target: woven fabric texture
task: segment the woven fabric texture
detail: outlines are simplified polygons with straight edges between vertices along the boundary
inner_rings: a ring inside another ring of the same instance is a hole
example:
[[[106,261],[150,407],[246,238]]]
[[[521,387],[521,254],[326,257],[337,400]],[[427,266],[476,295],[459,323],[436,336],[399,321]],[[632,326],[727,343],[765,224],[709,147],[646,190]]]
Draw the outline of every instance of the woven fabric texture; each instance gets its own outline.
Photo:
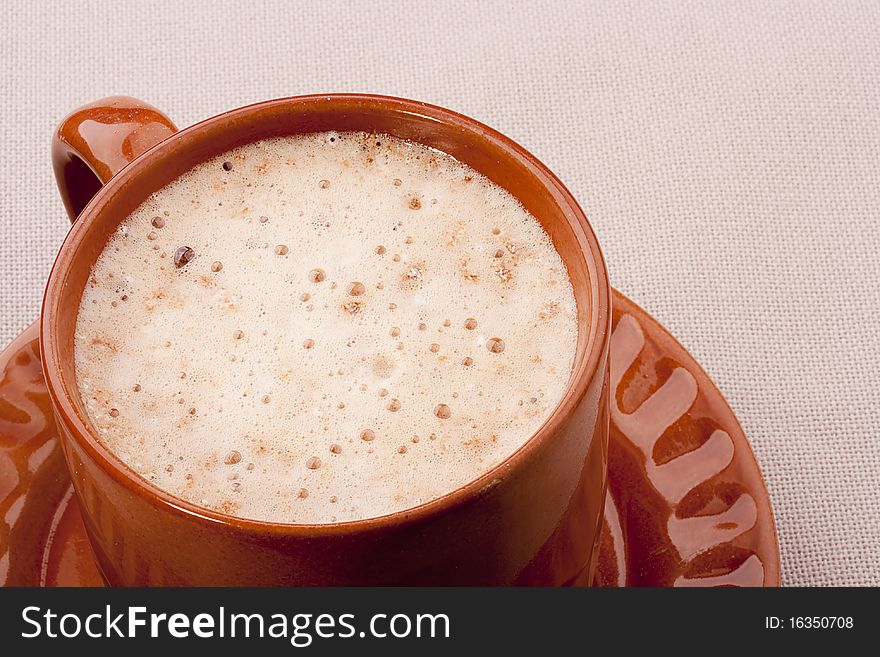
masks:
[[[767,479],[778,523],[786,585],[880,585],[880,119],[880,4],[869,2],[421,2],[266,2],[157,0],[149,3],[67,2],[5,2],[0,31],[2,71],[0,202],[0,341],[4,345],[37,316],[44,282],[68,225],[48,161],[50,136],[59,119],[76,106],[110,94],[135,95],[163,109],[182,127],[230,108],[269,98],[315,92],[361,91],[404,96],[443,105],[482,120],[522,143],[559,175],[582,203],[601,240],[614,285],[655,315],[706,367],[741,420]]]

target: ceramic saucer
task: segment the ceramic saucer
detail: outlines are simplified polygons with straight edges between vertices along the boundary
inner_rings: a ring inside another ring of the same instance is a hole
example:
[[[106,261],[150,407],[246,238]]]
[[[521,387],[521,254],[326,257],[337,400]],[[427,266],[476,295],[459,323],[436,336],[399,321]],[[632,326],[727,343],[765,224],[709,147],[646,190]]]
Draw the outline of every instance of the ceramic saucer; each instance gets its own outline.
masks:
[[[777,586],[780,578],[778,545],[769,499],[757,463],[736,418],[711,380],[680,344],[643,310],[618,292],[614,292],[611,352],[611,428],[609,450],[609,484],[595,585],[606,586]],[[103,582],[97,570],[63,458],[40,365],[38,327],[34,323],[0,353],[0,586],[100,586]]]
[[[723,397],[700,366],[667,331],[632,301],[615,291],[613,299],[611,355],[611,428],[609,444],[609,488],[595,584],[605,586],[778,586],[780,581],[779,549],[769,498],[757,463],[740,425]]]

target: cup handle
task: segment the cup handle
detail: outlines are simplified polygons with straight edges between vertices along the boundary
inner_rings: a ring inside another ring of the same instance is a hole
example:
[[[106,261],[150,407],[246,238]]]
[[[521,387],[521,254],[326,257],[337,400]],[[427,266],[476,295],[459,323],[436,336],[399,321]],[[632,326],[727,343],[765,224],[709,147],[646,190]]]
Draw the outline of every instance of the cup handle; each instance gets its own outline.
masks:
[[[166,115],[147,103],[127,96],[111,96],[76,109],[59,124],[52,141],[52,159],[56,180],[66,209],[72,223],[95,194],[115,174],[138,156],[175,133],[178,129]]]

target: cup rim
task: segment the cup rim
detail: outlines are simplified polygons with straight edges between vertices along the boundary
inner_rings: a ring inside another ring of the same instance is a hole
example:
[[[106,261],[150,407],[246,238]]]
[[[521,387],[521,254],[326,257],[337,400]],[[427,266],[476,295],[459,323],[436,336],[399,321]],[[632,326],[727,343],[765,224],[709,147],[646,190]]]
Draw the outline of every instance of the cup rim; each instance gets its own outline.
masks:
[[[595,234],[585,214],[569,190],[540,160],[510,138],[478,121],[454,111],[423,102],[383,95],[342,93],[295,96],[263,101],[223,112],[180,130],[137,157],[103,185],[79,215],[64,240],[51,270],[43,298],[40,319],[40,338],[42,367],[57,421],[67,429],[67,433],[109,477],[153,505],[175,515],[222,525],[230,529],[279,536],[328,536],[349,535],[413,523],[442,515],[477,498],[523,467],[541,447],[570,417],[602,366],[610,342],[611,292],[606,266]],[[88,419],[80,416],[72,395],[79,395],[74,372],[65,372],[57,365],[60,349],[56,327],[60,299],[65,290],[68,273],[78,263],[77,252],[94,216],[112,195],[124,192],[125,184],[159,156],[185,146],[186,138],[194,133],[245,120],[265,110],[285,105],[311,105],[315,104],[364,107],[418,116],[468,131],[485,143],[500,147],[551,192],[555,203],[563,210],[571,228],[581,233],[584,255],[595,267],[596,280],[591,280],[591,325],[588,340],[575,354],[575,365],[564,394],[545,421],[522,446],[483,474],[455,489],[419,505],[379,516],[333,523],[284,523],[239,517],[210,509],[174,496],[140,476],[101,442],[90,429]],[[63,442],[65,432],[59,431]]]

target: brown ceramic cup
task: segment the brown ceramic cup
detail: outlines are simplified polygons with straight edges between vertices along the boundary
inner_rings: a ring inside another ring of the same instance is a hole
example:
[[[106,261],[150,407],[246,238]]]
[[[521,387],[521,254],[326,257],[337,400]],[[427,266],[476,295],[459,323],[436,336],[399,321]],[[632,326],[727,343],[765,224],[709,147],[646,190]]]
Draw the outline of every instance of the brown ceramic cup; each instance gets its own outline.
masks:
[[[558,179],[529,152],[494,130],[454,112],[414,101],[367,95],[323,95],[274,100],[230,111],[178,132],[166,116],[146,103],[123,97],[108,98],[74,112],[62,122],[53,142],[53,162],[63,200],[74,222],[56,260],[46,289],[41,318],[42,362],[69,470],[100,570],[112,585],[556,585],[589,584],[594,567],[605,493],[608,428],[608,364],[610,321],[610,286],[598,242],[580,207]],[[521,449],[473,482],[418,507],[372,519],[323,525],[281,524],[236,518],[177,499],[138,476],[98,441],[82,402],[75,378],[74,333],[79,304],[93,263],[118,225],[152,193],[202,161],[257,139],[328,130],[374,131],[425,144],[455,156],[511,192],[543,224],[567,266],[576,296],[580,329],[574,366],[566,393],[547,421]]]

